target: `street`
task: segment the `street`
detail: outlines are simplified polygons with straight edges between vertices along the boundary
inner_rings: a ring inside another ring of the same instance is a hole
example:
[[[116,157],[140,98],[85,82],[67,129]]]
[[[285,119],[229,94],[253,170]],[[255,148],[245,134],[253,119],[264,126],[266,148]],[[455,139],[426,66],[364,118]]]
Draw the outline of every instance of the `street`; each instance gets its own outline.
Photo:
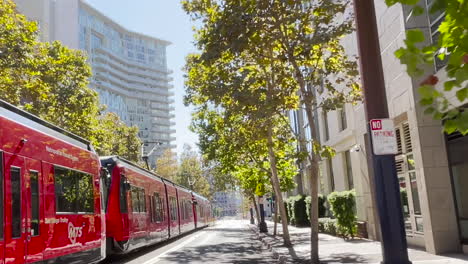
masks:
[[[124,256],[118,256],[112,257],[102,263],[150,264],[159,263],[240,263],[271,263],[275,261],[269,251],[261,248],[261,243],[254,237],[254,233],[250,231],[245,220],[223,220],[217,222],[215,225],[195,232],[181,238],[163,244],[152,246]]]

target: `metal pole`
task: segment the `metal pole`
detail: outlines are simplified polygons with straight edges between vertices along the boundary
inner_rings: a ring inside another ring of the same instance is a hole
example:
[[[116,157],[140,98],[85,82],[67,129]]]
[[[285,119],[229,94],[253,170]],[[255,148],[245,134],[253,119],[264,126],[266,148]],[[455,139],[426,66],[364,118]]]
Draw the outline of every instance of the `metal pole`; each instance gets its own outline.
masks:
[[[371,157],[375,180],[375,191],[382,238],[381,242],[383,259],[382,263],[387,264],[404,264],[411,263],[408,258],[407,244],[400,198],[399,187],[395,163],[394,155],[386,155],[378,156],[373,154],[371,141],[371,148],[367,151]],[[360,62],[361,76],[365,100],[366,118],[368,124],[371,119],[389,118],[386,97],[385,85],[380,52],[380,48],[375,13],[374,0],[354,0],[355,15]],[[368,132],[370,136],[369,125]]]
[[[264,233],[268,232],[267,223],[266,225],[265,218],[265,213],[264,209],[263,200],[264,200],[262,196],[259,197],[260,216],[259,231]]]

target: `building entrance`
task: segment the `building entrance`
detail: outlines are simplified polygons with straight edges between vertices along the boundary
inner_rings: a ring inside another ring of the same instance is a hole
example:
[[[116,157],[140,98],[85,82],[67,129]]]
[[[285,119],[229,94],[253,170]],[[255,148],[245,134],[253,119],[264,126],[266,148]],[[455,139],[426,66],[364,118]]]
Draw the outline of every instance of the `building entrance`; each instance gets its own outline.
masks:
[[[468,136],[463,136],[460,134],[457,134],[448,136],[448,142],[449,160],[452,174],[454,194],[455,198],[458,215],[458,219],[461,239],[463,243],[468,243]]]

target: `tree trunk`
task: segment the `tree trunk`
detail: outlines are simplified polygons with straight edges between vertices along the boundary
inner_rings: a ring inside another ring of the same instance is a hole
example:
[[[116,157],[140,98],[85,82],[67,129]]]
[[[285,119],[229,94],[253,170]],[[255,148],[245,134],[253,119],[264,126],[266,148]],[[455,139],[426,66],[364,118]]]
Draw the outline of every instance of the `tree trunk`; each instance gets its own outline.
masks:
[[[321,158],[319,153],[314,153],[314,149],[308,156],[308,160],[310,161],[309,170],[309,184],[311,195],[310,215],[311,231],[311,264],[319,264],[319,253],[318,230],[318,196],[319,174],[319,162]],[[303,98],[302,103],[305,107],[306,116],[310,127],[312,143],[318,142],[318,134],[317,125],[314,118],[313,111],[315,104],[315,100],[310,100],[314,93],[306,88],[306,82],[299,67],[291,56],[290,60],[296,72],[296,80],[298,81],[302,98]]]
[[[273,236],[276,236],[277,232],[277,228],[278,218],[277,213],[278,215],[278,206],[276,201],[276,197],[275,199],[275,202],[274,207],[275,205],[274,212],[274,227]]]
[[[319,215],[318,217],[319,212],[318,207],[318,188],[319,180],[318,159],[314,156],[312,159],[312,163],[309,170],[310,178],[310,185],[309,185],[311,193],[310,215],[311,233],[311,263],[315,264],[319,264],[319,257],[318,250],[319,246],[318,241],[318,221]]]
[[[268,146],[269,156],[271,171],[271,178],[273,185],[273,189],[274,189],[277,202],[277,206],[279,206],[280,213],[282,221],[281,221],[283,229],[283,238],[285,246],[290,247],[291,245],[290,237],[288,227],[286,210],[284,204],[281,192],[278,176],[276,164],[276,157],[273,148],[272,128],[270,123],[267,129],[268,131]]]
[[[257,220],[257,224],[260,224],[260,215],[258,207],[255,196],[252,196],[252,200],[254,208],[256,215]]]

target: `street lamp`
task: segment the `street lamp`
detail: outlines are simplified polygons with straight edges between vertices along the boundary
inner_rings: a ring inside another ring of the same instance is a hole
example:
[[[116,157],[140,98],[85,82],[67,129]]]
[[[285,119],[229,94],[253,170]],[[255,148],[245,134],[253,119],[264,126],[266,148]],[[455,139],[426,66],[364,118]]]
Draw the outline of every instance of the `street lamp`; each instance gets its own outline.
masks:
[[[165,143],[158,141],[144,141],[146,142],[142,142],[141,147],[142,160],[144,161],[146,165],[148,170],[150,170],[149,164],[148,162],[149,156],[153,154],[157,147],[162,145]],[[154,143],[155,145],[145,156],[144,151],[144,146],[147,144],[153,144]]]

